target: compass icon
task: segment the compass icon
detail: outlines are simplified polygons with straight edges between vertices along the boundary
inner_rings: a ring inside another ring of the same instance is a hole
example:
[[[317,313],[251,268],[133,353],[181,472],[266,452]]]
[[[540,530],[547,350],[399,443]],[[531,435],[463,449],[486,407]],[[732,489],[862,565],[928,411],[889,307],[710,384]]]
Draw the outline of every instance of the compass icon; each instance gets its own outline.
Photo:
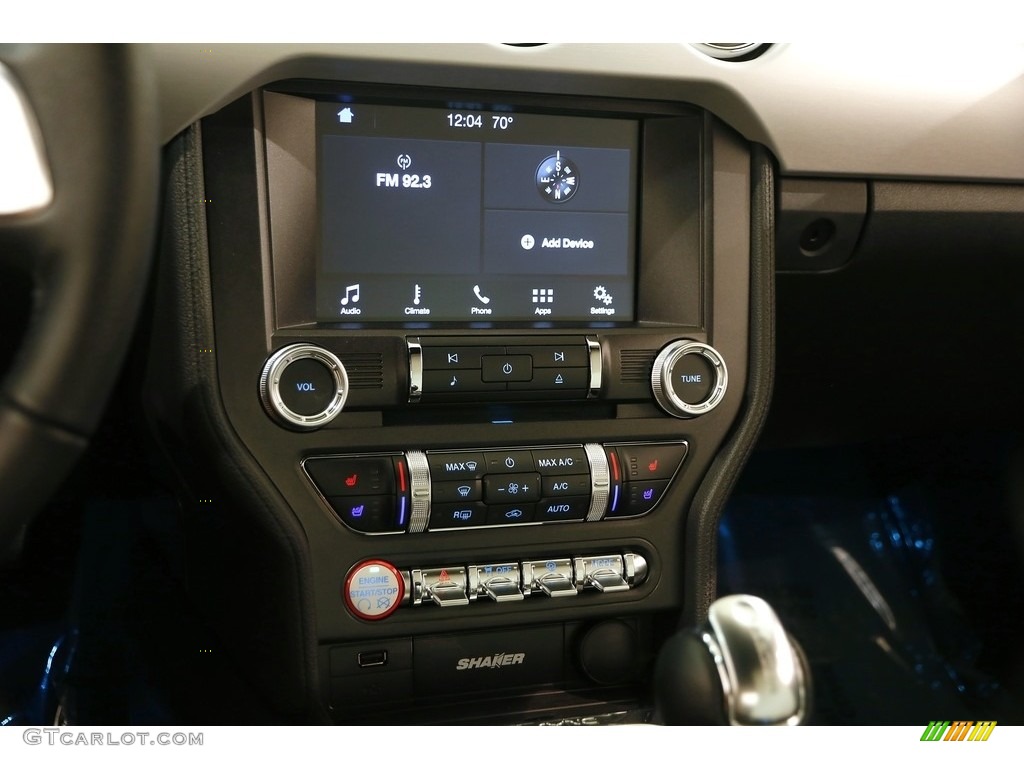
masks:
[[[561,155],[559,150],[556,154],[545,158],[537,167],[535,177],[538,190],[542,197],[550,203],[563,203],[572,198],[578,189],[579,181],[579,174],[576,165],[568,158]]]

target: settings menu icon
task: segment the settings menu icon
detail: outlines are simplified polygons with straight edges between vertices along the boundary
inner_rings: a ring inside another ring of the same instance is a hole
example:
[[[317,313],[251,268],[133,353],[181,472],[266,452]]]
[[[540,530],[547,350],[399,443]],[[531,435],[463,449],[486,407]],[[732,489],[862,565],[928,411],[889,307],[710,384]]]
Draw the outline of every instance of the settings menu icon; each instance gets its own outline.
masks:
[[[593,294],[595,300],[603,302],[607,306],[613,302],[613,296],[607,292],[606,288],[602,284],[595,287]]]

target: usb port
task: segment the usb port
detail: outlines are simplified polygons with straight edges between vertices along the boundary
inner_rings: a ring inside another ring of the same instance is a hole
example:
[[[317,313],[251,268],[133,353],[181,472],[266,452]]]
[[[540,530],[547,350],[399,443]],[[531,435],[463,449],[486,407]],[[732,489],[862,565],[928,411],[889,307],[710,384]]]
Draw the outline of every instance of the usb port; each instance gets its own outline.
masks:
[[[386,665],[388,656],[386,649],[367,652],[359,652],[357,657],[359,666],[362,668],[381,666]]]

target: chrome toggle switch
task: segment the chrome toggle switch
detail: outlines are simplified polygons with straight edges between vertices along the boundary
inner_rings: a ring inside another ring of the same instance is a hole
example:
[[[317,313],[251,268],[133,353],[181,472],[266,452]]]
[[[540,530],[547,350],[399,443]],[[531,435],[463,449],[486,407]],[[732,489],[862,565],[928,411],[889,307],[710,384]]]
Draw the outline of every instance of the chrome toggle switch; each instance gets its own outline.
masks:
[[[647,576],[647,562],[642,556],[631,553],[623,555],[601,555],[575,558],[574,562],[577,584],[584,588],[591,587],[605,593],[626,591],[645,581]]]
[[[574,596],[578,594],[571,560],[565,558],[540,561],[527,561],[523,563],[523,581],[524,593],[528,594],[539,590],[551,597],[563,597]]]
[[[412,579],[414,583],[414,592],[422,604],[428,596],[436,605],[443,607],[469,605],[469,599],[467,592],[467,580],[465,568],[460,567],[412,570]]]
[[[523,599],[524,595],[521,589],[520,568],[517,562],[508,563],[475,565],[469,565],[469,598],[474,601],[479,596],[488,596],[496,602],[518,601]]]

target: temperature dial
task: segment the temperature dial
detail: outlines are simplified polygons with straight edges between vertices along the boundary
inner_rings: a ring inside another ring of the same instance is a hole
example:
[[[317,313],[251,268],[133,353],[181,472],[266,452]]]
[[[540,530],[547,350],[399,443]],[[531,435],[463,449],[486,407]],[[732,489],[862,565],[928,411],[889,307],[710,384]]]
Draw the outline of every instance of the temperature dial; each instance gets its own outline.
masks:
[[[313,430],[336,418],[344,406],[349,387],[346,369],[339,359],[330,352],[318,346],[309,344],[293,344],[278,350],[265,363],[259,386],[261,400],[268,413],[283,426],[298,430]]]
[[[725,395],[728,381],[726,365],[722,357],[713,347],[700,342],[685,340],[677,340],[664,347],[655,360],[652,371],[652,388],[656,401],[665,412],[678,418],[689,418],[709,412],[719,404]]]

